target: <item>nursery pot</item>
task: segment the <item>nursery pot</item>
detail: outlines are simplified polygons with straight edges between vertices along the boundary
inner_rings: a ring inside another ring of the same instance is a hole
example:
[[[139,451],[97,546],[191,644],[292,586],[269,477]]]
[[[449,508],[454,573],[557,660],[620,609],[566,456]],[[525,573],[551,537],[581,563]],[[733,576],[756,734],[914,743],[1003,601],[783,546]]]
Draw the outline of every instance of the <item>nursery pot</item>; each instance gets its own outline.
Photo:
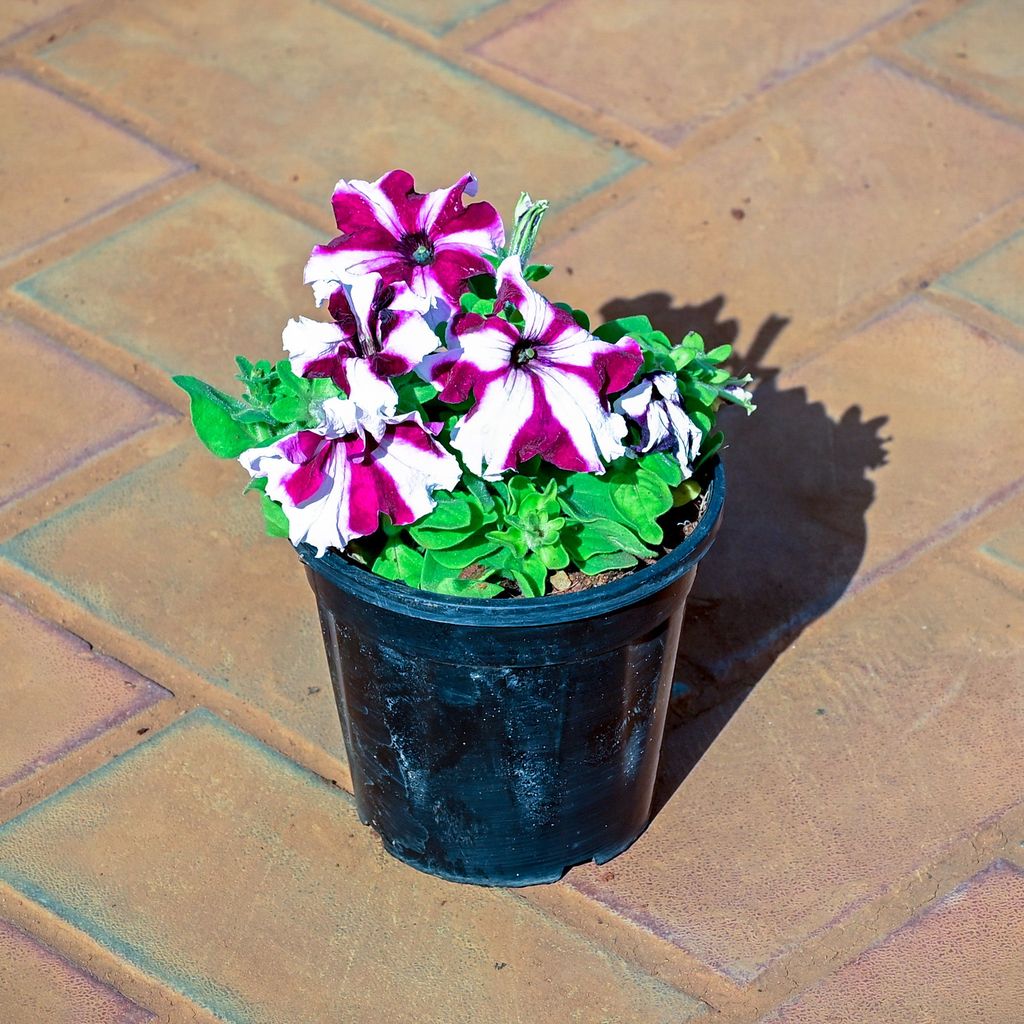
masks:
[[[390,853],[419,869],[452,880],[489,885],[518,886],[557,880],[570,867],[592,859],[601,864],[631,845],[648,822],[685,602],[700,560],[715,539],[724,500],[724,471],[716,462],[704,514],[691,535],[654,564],[594,589],[539,598],[471,599],[435,595],[386,580],[335,554],[318,558],[308,545],[299,548],[316,597],[360,818],[377,830]]]

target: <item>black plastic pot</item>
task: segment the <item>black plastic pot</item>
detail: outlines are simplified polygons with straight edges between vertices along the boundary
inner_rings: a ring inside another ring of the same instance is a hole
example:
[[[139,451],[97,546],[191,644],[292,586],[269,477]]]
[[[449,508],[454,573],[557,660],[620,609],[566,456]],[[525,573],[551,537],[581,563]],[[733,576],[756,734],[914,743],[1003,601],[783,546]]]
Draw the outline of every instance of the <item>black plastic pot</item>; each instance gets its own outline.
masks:
[[[592,859],[602,864],[629,846],[647,825],[685,603],[699,562],[715,539],[724,500],[724,471],[715,465],[706,512],[692,534],[665,557],[635,573],[588,591],[533,599],[461,599],[430,594],[387,581],[336,555],[317,558],[311,547],[299,548],[317,601],[360,817],[378,831],[390,853],[420,869],[455,881],[516,886],[557,880],[568,868]]]

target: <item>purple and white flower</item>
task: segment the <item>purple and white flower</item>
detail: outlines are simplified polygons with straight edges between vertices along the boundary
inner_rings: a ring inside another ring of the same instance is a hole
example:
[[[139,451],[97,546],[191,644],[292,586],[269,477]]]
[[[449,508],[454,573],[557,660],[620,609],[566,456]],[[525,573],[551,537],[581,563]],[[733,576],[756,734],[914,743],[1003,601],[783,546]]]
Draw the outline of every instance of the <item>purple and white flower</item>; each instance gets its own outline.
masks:
[[[328,547],[343,550],[353,538],[370,535],[378,529],[380,514],[387,514],[395,525],[410,525],[435,508],[434,490],[453,490],[462,475],[457,460],[440,446],[431,432],[414,412],[395,417],[383,424],[378,438],[362,428],[359,410],[351,400],[338,398],[323,402],[323,423],[317,430],[303,430],[280,439],[270,445],[247,450],[238,459],[252,477],[266,477],[266,493],[281,504],[289,525],[289,538],[294,546],[306,541],[322,556]]]
[[[701,430],[687,415],[683,406],[676,377],[669,373],[661,372],[647,375],[635,386],[621,396],[614,404],[615,409],[635,422],[640,427],[641,439],[635,450],[640,453],[655,451],[670,451],[676,456],[683,473],[684,480],[692,476],[694,463],[698,455],[703,437]]]
[[[448,350],[428,357],[419,372],[437,385],[443,402],[458,403],[473,395],[476,403],[452,431],[452,445],[459,450],[470,472],[492,479],[536,455],[564,470],[604,473],[604,463],[625,454],[621,441],[628,429],[622,416],[610,410],[607,396],[629,385],[643,358],[636,340],[624,338],[614,344],[602,342],[580,327],[569,313],[554,306],[527,285],[518,256],[508,256],[497,269],[497,310],[513,307],[523,319],[520,327],[497,315],[484,318],[471,313],[455,319]]]
[[[329,377],[368,414],[391,416],[397,407],[397,394],[389,379],[410,372],[429,353],[438,347],[440,342],[423,317],[426,301],[415,296],[403,283],[385,285],[377,273],[345,281],[330,301],[334,322],[320,322],[303,317],[290,321],[283,332],[283,342],[295,372],[308,378]]]
[[[329,243],[315,247],[305,269],[305,282],[312,284],[318,305],[337,291],[341,282],[356,275],[378,273],[386,286],[402,281],[415,294],[433,304],[441,302],[456,309],[467,278],[493,270],[484,253],[494,253],[504,243],[504,231],[499,215],[492,205],[485,202],[463,205],[463,194],[476,195],[477,181],[468,173],[452,186],[425,194],[415,192],[413,176],[403,170],[392,170],[374,182],[339,180],[332,201],[337,225],[342,234]]]

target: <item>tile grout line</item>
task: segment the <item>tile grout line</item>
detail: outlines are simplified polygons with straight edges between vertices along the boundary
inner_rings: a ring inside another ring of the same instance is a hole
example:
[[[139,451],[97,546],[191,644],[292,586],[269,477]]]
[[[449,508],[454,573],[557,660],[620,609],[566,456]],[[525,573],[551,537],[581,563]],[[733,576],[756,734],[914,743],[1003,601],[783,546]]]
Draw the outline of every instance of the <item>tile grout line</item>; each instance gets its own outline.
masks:
[[[5,881],[0,878],[0,915],[65,960],[138,1005],[156,1015],[156,1024],[223,1024],[222,1020],[155,977],[146,973],[75,926]]]

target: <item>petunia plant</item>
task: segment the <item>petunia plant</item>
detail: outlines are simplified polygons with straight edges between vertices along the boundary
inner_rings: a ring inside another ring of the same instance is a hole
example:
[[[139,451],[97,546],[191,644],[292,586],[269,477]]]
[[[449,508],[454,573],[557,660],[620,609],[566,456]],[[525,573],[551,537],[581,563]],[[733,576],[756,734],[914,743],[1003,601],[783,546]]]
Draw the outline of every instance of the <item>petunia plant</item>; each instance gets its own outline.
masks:
[[[409,173],[395,169],[374,182],[341,180],[332,197],[339,237],[313,250],[304,273],[328,319],[292,319],[282,332],[286,356],[275,363],[237,358],[242,396],[233,397],[189,376],[174,379],[190,395],[192,421],[199,437],[216,456],[240,460],[260,495],[267,531],[320,556],[339,553],[385,578],[442,594],[471,597],[540,596],[657,558],[672,542],[671,528],[702,492],[702,468],[724,443],[714,421],[723,402],[753,410],[748,377],[736,377],[724,366],[732,351],[726,344],[709,350],[693,331],[675,345],[643,315],[612,320],[592,329],[586,313],[544,297],[534,288],[553,268],[528,262],[547,204],[521,195],[508,241],[494,206],[463,201],[476,193],[476,179],[468,173],[450,188],[419,194]]]

